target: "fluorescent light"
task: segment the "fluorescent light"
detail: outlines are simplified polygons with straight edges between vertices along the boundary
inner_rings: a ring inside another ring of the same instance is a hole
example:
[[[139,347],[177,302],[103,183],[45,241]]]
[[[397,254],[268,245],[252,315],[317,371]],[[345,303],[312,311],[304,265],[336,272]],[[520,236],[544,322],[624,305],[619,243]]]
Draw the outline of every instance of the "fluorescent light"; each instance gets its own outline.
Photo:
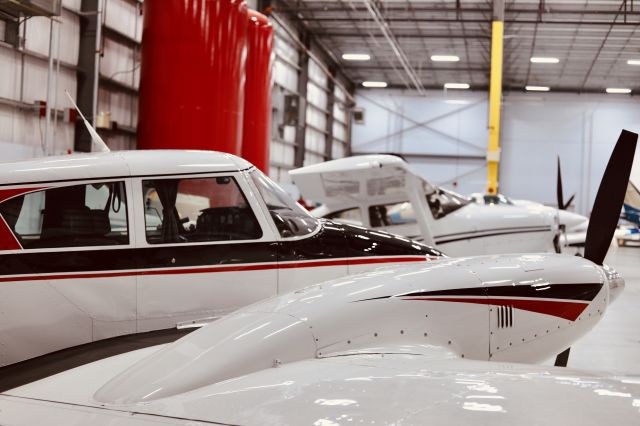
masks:
[[[640,65],[640,59],[629,59],[631,60],[627,60],[627,64],[630,65]]]
[[[343,54],[342,55],[342,59],[350,61],[367,61],[371,59],[370,55],[369,54],[361,53],[345,53]]]
[[[631,93],[631,89],[627,88],[606,88],[606,93],[613,94],[627,94]]]
[[[435,62],[457,62],[461,59],[458,56],[454,55],[431,55],[430,59]]]
[[[546,92],[550,90],[551,89],[547,86],[527,86],[524,88],[528,91],[533,91]]]
[[[372,88],[383,88],[387,87],[387,83],[382,81],[365,81],[361,83],[363,87]]]
[[[445,83],[444,86],[445,89],[469,89],[469,84],[465,83]]]
[[[529,62],[536,63],[555,64],[559,63],[559,59],[554,57],[531,57]]]

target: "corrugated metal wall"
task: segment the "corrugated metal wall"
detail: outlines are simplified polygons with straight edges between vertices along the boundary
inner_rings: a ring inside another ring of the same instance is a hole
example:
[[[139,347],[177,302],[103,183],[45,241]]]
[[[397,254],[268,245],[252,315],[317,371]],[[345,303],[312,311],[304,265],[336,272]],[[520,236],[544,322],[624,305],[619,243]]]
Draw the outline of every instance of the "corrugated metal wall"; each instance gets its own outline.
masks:
[[[74,98],[78,97],[79,54],[82,34],[81,17],[82,0],[63,0],[63,14],[53,24],[54,37],[59,27],[60,42],[58,47],[55,39],[51,49],[55,59],[60,58],[59,72],[54,61],[52,80],[56,89],[51,104],[58,112],[57,126],[51,129],[51,147],[45,147],[45,119],[37,116],[32,105],[36,100],[47,100],[47,86],[50,28],[49,18],[34,17],[22,21],[19,31],[24,43],[14,46],[4,41],[5,22],[0,20],[0,145],[0,159],[5,160],[64,153],[74,148],[74,125],[62,120],[62,110],[70,106],[64,94],[66,89]],[[323,51],[315,44],[311,43],[308,49],[314,53],[310,59],[300,41],[301,31],[281,16],[272,20],[276,31],[274,73],[272,138],[270,174],[277,180],[288,181],[288,171],[297,165],[317,163],[329,158],[343,157],[348,151],[349,137],[349,94],[344,91],[345,83],[336,85],[327,74],[328,63],[322,59]],[[97,114],[110,118],[110,127],[98,130],[111,149],[136,149],[137,108],[140,73],[139,54],[141,47],[143,2],[138,0],[105,0],[104,6],[98,92]],[[300,103],[302,123],[291,119],[292,110],[286,107],[300,95],[307,100]],[[296,161],[296,145],[302,141],[305,147],[302,161]],[[300,86],[301,75],[307,82],[303,91]],[[249,1],[249,6],[255,8],[255,1]],[[92,111],[83,111],[88,117]],[[304,132],[304,138],[300,137],[299,132]]]

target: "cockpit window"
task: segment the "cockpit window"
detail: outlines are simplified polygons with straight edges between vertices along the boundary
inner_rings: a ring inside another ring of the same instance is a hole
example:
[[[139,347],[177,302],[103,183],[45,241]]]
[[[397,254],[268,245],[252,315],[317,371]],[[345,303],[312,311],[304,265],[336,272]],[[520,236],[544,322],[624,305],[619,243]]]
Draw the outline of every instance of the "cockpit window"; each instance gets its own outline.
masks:
[[[450,191],[436,187],[434,191],[426,196],[430,208],[433,216],[435,219],[439,219],[455,211],[471,202],[469,199]]]
[[[151,244],[182,243],[239,240],[252,240],[261,238],[262,230],[251,208],[234,178],[228,176],[188,179],[165,179],[143,180],[143,187],[145,210],[145,225],[147,242]]]
[[[506,197],[500,194],[496,194],[498,195],[485,195],[483,196],[485,204],[490,205],[494,204],[499,205],[512,205],[513,203]]]
[[[281,236],[286,238],[306,235],[315,231],[319,225],[319,221],[297,203],[281,188],[266,176],[258,170],[254,170],[249,174],[257,187],[260,194],[263,198]]]
[[[11,198],[0,205],[0,215],[10,228],[24,249],[122,245],[129,244],[126,191],[124,182],[102,182],[51,188]]]
[[[416,222],[415,212],[410,202],[406,201],[405,202],[393,203],[381,205],[369,206],[369,217],[372,228],[391,226],[415,224]]]

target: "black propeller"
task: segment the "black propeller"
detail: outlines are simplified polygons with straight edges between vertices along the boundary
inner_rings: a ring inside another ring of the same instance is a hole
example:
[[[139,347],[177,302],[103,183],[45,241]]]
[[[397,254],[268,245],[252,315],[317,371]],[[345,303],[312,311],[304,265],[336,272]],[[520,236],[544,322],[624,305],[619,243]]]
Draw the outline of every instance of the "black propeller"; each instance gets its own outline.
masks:
[[[585,258],[597,264],[602,265],[612,240],[622,207],[630,175],[638,137],[636,133],[623,130],[620,135],[611,155],[603,176],[593,206],[586,237],[584,254]],[[570,348],[557,355],[554,366],[566,367],[569,358]],[[558,189],[561,195],[560,170],[558,162]],[[558,195],[559,203],[562,196]]]
[[[557,201],[558,209],[565,210],[569,207],[575,197],[575,193],[570,197],[566,204],[564,203],[563,198],[563,188],[561,171],[560,159],[558,155],[557,162]]]
[[[623,130],[611,155],[600,184],[592,210],[586,236],[584,257],[599,265],[602,265],[613,237],[622,207],[630,175],[638,137],[636,133]]]

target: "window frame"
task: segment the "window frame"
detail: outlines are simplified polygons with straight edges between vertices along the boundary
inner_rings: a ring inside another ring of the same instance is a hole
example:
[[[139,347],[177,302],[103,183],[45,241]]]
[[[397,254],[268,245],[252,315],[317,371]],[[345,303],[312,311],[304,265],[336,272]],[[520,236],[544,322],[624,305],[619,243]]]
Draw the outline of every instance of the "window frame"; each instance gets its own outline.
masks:
[[[136,194],[134,202],[135,206],[136,233],[137,247],[153,248],[172,247],[203,246],[225,244],[238,244],[255,243],[275,240],[273,233],[261,207],[258,202],[252,188],[248,184],[246,177],[240,171],[227,171],[225,172],[218,172],[191,174],[187,173],[183,174],[167,175],[157,176],[151,175],[132,178],[132,186]],[[262,235],[259,239],[227,240],[190,242],[170,243],[148,243],[146,233],[145,204],[143,189],[143,181],[150,180],[193,179],[214,179],[220,177],[232,177],[245,198],[261,229]]]
[[[317,222],[316,228],[311,232],[305,235],[289,237],[282,237],[275,222],[271,216],[264,198],[260,195],[260,191],[250,175],[253,172],[258,169],[254,166],[243,172],[247,183],[251,186],[256,201],[265,215],[270,228],[275,240],[280,241],[295,241],[313,237],[321,231],[322,227],[322,218],[315,217],[308,212],[310,216],[314,218]]]
[[[85,186],[97,183],[123,182],[125,186],[127,227],[128,244],[92,246],[50,247],[46,248],[23,248],[12,250],[4,250],[0,251],[0,256],[8,254],[55,252],[99,251],[104,250],[114,250],[125,249],[135,247],[137,239],[134,222],[135,217],[133,195],[131,179],[127,177],[115,177],[111,178],[106,178],[66,181],[62,182],[38,182],[37,186],[39,189],[21,194],[22,195],[46,191],[52,189],[69,187],[74,186]],[[15,184],[1,187],[4,189],[16,189],[35,186],[32,184]]]

